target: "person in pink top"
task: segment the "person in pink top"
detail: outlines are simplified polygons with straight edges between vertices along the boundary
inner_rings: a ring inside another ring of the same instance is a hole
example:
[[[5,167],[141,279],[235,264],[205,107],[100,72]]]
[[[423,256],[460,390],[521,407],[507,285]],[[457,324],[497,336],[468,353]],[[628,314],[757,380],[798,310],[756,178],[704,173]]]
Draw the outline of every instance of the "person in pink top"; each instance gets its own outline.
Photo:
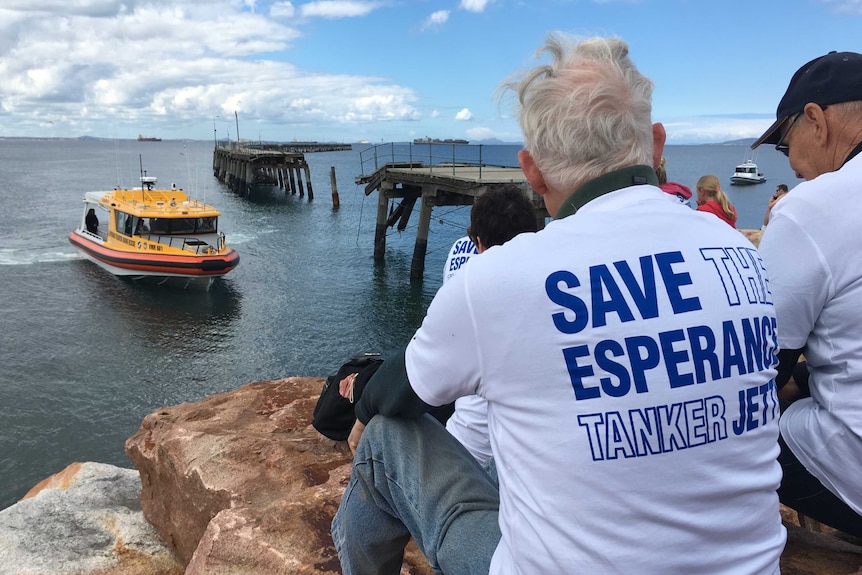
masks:
[[[732,227],[736,228],[737,214],[736,209],[730,202],[727,196],[720,188],[720,183],[717,176],[710,174],[701,177],[696,184],[697,196],[697,211],[702,211],[712,213],[727,223]]]

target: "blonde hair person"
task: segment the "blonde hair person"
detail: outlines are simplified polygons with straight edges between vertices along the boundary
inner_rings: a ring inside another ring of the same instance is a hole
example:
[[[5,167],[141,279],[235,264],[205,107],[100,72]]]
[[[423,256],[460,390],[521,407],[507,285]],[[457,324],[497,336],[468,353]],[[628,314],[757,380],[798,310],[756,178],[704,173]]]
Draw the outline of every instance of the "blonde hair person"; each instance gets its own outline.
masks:
[[[658,180],[660,189],[667,193],[680,203],[688,205],[689,201],[692,196],[691,190],[686,186],[677,182],[672,181],[668,181],[667,173],[665,166],[667,161],[666,157],[662,157],[659,166],[655,169]]]
[[[709,174],[703,176],[698,180],[696,185],[697,195],[697,210],[712,213],[733,227],[736,228],[737,215],[735,207],[731,204],[728,197],[720,188],[720,182],[717,176]]]

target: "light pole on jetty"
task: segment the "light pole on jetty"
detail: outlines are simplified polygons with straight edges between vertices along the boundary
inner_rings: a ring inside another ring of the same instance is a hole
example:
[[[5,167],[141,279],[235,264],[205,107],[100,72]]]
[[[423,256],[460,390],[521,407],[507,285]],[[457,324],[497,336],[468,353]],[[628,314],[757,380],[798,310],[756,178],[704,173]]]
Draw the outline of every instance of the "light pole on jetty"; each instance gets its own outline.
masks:
[[[215,119],[219,118],[221,117],[217,115],[212,117],[213,121],[214,133],[214,147],[218,148],[217,143],[217,133]]]

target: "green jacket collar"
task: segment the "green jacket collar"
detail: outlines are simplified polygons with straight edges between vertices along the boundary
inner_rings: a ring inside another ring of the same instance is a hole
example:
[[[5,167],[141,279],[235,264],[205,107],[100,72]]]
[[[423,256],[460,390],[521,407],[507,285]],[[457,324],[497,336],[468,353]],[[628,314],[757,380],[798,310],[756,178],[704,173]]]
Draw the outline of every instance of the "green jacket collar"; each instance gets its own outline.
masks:
[[[553,219],[561,219],[572,214],[589,202],[598,197],[607,193],[635,185],[648,184],[658,186],[658,180],[654,169],[645,165],[637,165],[613,171],[587,182],[572,193],[562,204]]]

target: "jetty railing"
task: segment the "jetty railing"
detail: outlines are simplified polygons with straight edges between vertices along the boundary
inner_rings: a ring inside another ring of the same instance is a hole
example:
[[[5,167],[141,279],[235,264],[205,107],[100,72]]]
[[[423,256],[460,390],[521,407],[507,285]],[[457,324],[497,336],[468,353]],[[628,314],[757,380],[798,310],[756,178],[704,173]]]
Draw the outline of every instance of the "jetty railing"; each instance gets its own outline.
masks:
[[[456,175],[458,166],[478,166],[480,179],[483,167],[519,167],[516,155],[509,159],[488,153],[484,144],[392,142],[372,146],[360,152],[361,175],[357,177],[357,180],[370,175],[386,165],[396,164],[403,169],[420,168],[444,175]]]

